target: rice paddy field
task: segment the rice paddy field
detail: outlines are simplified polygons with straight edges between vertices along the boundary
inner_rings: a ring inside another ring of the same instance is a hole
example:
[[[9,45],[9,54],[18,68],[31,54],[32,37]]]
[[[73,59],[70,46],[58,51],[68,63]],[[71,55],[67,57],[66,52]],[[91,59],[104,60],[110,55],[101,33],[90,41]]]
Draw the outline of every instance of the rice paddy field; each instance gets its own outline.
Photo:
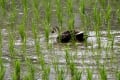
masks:
[[[120,0],[0,0],[0,80],[120,80]],[[60,43],[56,41],[56,39],[59,33],[51,33],[53,27],[58,26],[60,29],[60,33],[66,31],[64,30],[69,30],[76,29],[81,31],[88,35],[87,41],[79,43],[79,42]]]

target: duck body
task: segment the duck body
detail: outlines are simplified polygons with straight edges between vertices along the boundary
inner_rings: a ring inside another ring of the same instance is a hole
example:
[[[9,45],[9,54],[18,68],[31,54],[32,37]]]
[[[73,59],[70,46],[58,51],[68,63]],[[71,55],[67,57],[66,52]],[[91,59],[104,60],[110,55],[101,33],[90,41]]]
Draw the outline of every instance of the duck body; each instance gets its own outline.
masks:
[[[71,41],[84,42],[87,38],[88,36],[83,33],[84,32],[79,32],[79,31],[72,29],[74,30],[68,30],[63,32],[58,35],[56,39],[57,39],[57,42],[66,43],[70,42]],[[59,27],[55,26],[57,27],[53,27],[53,29],[51,33],[60,32],[60,31]]]
[[[82,42],[86,40],[84,37],[84,33],[82,32],[77,31],[73,30],[71,31],[66,31],[57,36],[57,41],[63,43],[67,43],[73,40],[78,42]]]
[[[87,36],[83,34],[85,33],[82,32],[80,32],[75,35],[77,41],[80,42],[86,41]]]
[[[71,38],[71,32],[70,31],[66,31],[61,34],[57,36],[57,41],[60,42],[65,43],[70,42]]]

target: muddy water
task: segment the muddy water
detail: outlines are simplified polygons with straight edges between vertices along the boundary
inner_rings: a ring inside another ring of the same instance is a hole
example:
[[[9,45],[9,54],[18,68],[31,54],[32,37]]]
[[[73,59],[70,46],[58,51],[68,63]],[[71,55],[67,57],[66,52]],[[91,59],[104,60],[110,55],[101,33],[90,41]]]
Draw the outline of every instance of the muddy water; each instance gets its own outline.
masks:
[[[67,67],[66,68],[65,52],[66,46],[70,46],[67,49],[69,50],[69,54],[72,55],[76,55],[75,64],[79,70],[80,70],[83,72],[82,76],[82,80],[86,80],[87,73],[86,72],[86,68],[90,68],[93,72],[93,78],[97,80],[101,79],[100,78],[98,74],[99,74],[97,67],[97,63],[96,61],[98,58],[100,66],[101,65],[104,64],[107,71],[107,78],[110,80],[115,80],[115,74],[116,70],[120,70],[120,27],[119,28],[120,25],[118,21],[116,16],[114,16],[116,9],[114,5],[115,3],[113,5],[111,27],[111,34],[114,35],[114,42],[112,50],[111,47],[111,40],[107,37],[106,24],[104,24],[100,30],[100,34],[101,34],[100,38],[101,48],[98,48],[99,44],[98,45],[96,34],[92,27],[91,28],[92,24],[86,26],[91,29],[88,31],[88,35],[91,37],[88,37],[87,42],[87,48],[85,43],[74,43],[77,45],[75,46],[71,43],[64,44],[60,43],[57,43],[56,39],[57,35],[56,33],[50,33],[49,42],[51,48],[52,49],[48,50],[45,39],[44,34],[40,27],[44,28],[39,24],[40,32],[39,38],[40,44],[39,44],[41,48],[41,52],[44,56],[44,58],[47,66],[48,65],[49,65],[51,70],[50,72],[49,79],[51,80],[55,80],[56,74],[52,64],[53,58],[57,58],[59,67],[63,67],[66,71]],[[23,57],[21,49],[22,45],[20,36],[18,33],[18,28],[16,27],[15,32],[16,33],[15,38],[15,43],[14,48],[16,53],[16,57],[15,58],[11,58],[10,55],[8,45],[9,47],[9,41],[8,37],[9,35],[8,31],[9,23],[8,17],[4,17],[6,18],[2,20],[3,19],[0,20],[2,24],[1,23],[2,43],[2,51],[3,55],[2,56],[3,62],[5,66],[6,70],[5,75],[5,80],[11,80],[11,75],[13,71],[13,60],[18,59],[21,61],[21,73],[22,75],[26,74],[27,70],[27,69],[24,57]],[[38,58],[35,51],[35,45],[34,40],[32,34],[31,28],[29,27],[30,23],[28,23],[28,29],[26,30],[27,36],[26,51],[27,55],[26,55],[32,62],[35,67],[36,72],[35,73],[35,80],[41,80],[41,71]],[[74,12],[75,18],[75,28],[81,30],[79,29],[83,30],[82,26],[81,28],[82,21],[80,18],[78,11],[78,6],[76,5],[74,6],[75,10]],[[55,11],[56,10],[53,10],[51,20],[51,25],[52,27],[58,25],[57,22],[57,17],[54,15]],[[93,10],[92,7],[90,7],[92,3],[92,1],[90,5],[89,3],[87,8],[86,6],[86,10],[85,8],[87,15],[93,16],[91,10]],[[70,80],[70,74],[66,72],[65,79],[66,80]],[[19,11],[18,18],[22,18],[21,17],[23,13]],[[63,26],[66,26],[66,16],[64,17],[65,21]],[[18,21],[16,24],[16,26],[20,26],[19,25],[19,20],[21,20],[22,19],[18,19]],[[77,0],[76,1],[75,3],[77,4]]]
[[[89,31],[89,35],[91,35],[91,37],[88,37],[87,41],[88,45],[87,48],[84,43],[76,43],[76,47],[74,47],[72,43],[63,44],[59,43],[56,42],[56,34],[51,34],[50,36],[50,40],[49,42],[51,46],[52,46],[50,52],[47,48],[45,44],[46,44],[45,40],[44,35],[41,35],[40,41],[40,45],[42,49],[41,48],[42,53],[44,56],[46,63],[46,64],[51,66],[50,79],[50,80],[54,80],[56,74],[53,68],[52,62],[52,58],[56,57],[58,60],[58,65],[66,68],[65,65],[66,65],[65,54],[65,48],[68,44],[70,47],[68,48],[70,56],[71,55],[77,55],[77,58],[75,59],[75,63],[78,68],[84,72],[82,75],[82,80],[86,80],[86,68],[91,68],[89,69],[93,70],[93,78],[96,79],[96,78],[99,79],[98,73],[97,71],[97,67],[96,58],[99,58],[99,64],[105,64],[105,68],[107,69],[108,77],[109,80],[114,80],[115,78],[115,72],[118,67],[119,70],[120,64],[120,54],[119,56],[120,48],[120,31],[114,30],[111,33],[115,35],[114,40],[114,44],[113,49],[109,48],[109,39],[106,36],[106,31],[101,31],[101,34],[104,35],[99,38],[101,38],[100,43],[101,41],[101,49],[98,48],[97,38],[95,36],[95,32],[93,31]],[[11,59],[9,52],[8,45],[7,34],[6,29],[2,29],[3,43],[4,45],[2,49],[3,50],[3,54],[2,56],[3,62],[6,68],[5,80],[7,80],[11,79],[11,73],[13,68],[12,63],[13,58]],[[40,80],[41,77],[40,76],[41,73],[39,72],[40,68],[39,65],[40,67],[37,56],[35,53],[34,42],[34,40],[30,35],[27,39],[27,49],[26,47],[27,56],[33,63],[34,64],[37,71],[36,72],[36,79],[39,80]],[[24,73],[27,71],[26,68],[24,57],[23,59],[21,53],[21,48],[22,44],[20,39],[18,38],[19,39],[15,40],[15,50],[17,55],[17,59],[20,59],[22,63],[22,73]],[[70,75],[66,75],[66,80],[68,80],[70,79]],[[109,49],[107,50],[108,47]],[[111,60],[112,58],[112,62]]]

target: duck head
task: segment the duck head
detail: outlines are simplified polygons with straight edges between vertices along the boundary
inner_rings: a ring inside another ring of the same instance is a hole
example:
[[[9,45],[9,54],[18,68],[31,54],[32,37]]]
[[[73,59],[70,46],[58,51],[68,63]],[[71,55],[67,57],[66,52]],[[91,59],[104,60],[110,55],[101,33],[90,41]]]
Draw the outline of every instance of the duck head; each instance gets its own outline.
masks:
[[[56,27],[53,27],[51,33],[56,33],[60,32],[60,30],[58,26],[54,26]]]

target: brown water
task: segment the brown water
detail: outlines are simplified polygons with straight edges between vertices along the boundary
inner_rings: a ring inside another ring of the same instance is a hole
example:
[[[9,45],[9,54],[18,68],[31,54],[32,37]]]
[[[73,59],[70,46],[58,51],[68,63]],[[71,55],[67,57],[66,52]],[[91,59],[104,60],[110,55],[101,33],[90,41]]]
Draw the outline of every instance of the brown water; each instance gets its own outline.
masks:
[[[86,48],[85,43],[76,43],[76,46],[75,46],[71,43],[64,44],[60,43],[57,43],[56,39],[57,35],[56,33],[50,33],[50,39],[49,41],[51,48],[52,49],[48,50],[45,39],[44,34],[43,28],[41,25],[41,23],[37,24],[39,25],[38,28],[40,29],[39,34],[39,38],[41,49],[42,54],[44,55],[44,60],[45,58],[46,65],[49,65],[51,70],[50,73],[49,79],[51,80],[55,80],[56,74],[53,67],[52,62],[53,58],[57,58],[58,60],[59,67],[64,67],[64,69],[66,69],[65,50],[66,46],[70,46],[68,48],[70,56],[71,55],[75,55],[78,57],[75,59],[75,63],[77,67],[77,68],[83,71],[82,78],[82,80],[86,80],[86,76],[87,76],[86,72],[86,68],[90,68],[93,72],[93,80],[99,80],[100,78],[98,74],[97,64],[96,62],[96,58],[98,58],[100,65],[104,64],[107,71],[107,76],[108,80],[115,80],[115,73],[117,69],[120,70],[120,27],[119,28],[120,25],[118,21],[117,22],[117,18],[115,15],[115,11],[117,10],[118,6],[117,4],[115,8],[115,2],[112,4],[111,2],[112,10],[111,29],[111,34],[114,35],[114,42],[113,49],[109,48],[108,47],[112,46],[110,45],[111,41],[110,40],[107,36],[106,26],[105,24],[101,27],[100,31],[101,35],[100,37],[101,47],[99,50],[98,46],[97,39],[95,31],[93,29],[91,20],[90,25],[87,25],[89,30],[88,33],[89,36],[87,40],[87,46]],[[2,16],[1,17],[0,21],[2,30],[1,29],[2,37],[2,50],[3,54],[2,56],[3,62],[6,68],[5,76],[5,80],[11,80],[11,74],[13,70],[13,62],[11,62],[17,58],[21,60],[21,74],[23,75],[27,72],[27,68],[25,63],[25,59],[24,59],[22,54],[21,47],[22,45],[20,36],[18,32],[18,28],[21,20],[21,16],[23,15],[20,8],[18,8],[19,11],[17,20],[15,24],[16,25],[15,32],[16,33],[14,37],[15,37],[15,46],[14,46],[16,54],[16,58],[12,58],[11,59],[8,46],[9,44],[9,38],[8,40],[9,33],[8,29],[10,24],[9,18],[10,16],[8,12],[6,17]],[[27,26],[26,34],[27,32],[27,41],[26,45],[27,45],[26,49],[27,57],[32,61],[35,66],[36,71],[35,76],[36,74],[36,79],[34,80],[41,80],[41,71],[37,56],[35,52],[35,45],[31,29],[31,27],[28,27],[32,24],[30,22],[32,17],[29,17],[28,22],[26,28]],[[75,24],[75,28],[77,29],[81,29],[83,32],[83,28],[81,27],[82,23],[81,24],[82,20],[81,20],[79,15],[77,0],[75,0],[75,2],[77,5],[74,6]],[[55,9],[53,9],[52,14],[53,12],[51,19],[51,27],[58,25],[56,16],[55,15]],[[86,9],[85,10],[88,16],[93,16],[91,10],[93,9],[92,2],[94,3],[95,2],[91,0],[91,3],[87,5]],[[65,80],[70,80],[70,76],[66,71]],[[62,26],[66,26],[66,16],[64,17],[65,21]],[[66,27],[62,27],[65,28],[66,30]],[[44,15],[45,14],[41,15],[44,16]]]

